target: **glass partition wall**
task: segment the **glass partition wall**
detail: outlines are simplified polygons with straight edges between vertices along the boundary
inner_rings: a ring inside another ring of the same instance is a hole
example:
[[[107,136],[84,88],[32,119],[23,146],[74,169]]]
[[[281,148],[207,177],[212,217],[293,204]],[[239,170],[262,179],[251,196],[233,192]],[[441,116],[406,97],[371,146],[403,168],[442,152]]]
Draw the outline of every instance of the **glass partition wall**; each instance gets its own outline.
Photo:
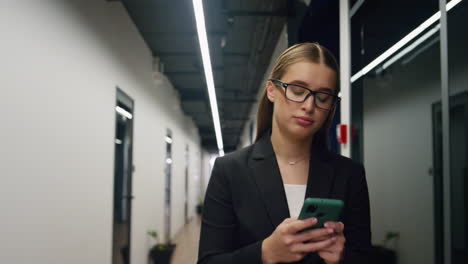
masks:
[[[448,64],[449,120],[449,150],[450,159],[449,164],[450,186],[450,207],[451,215],[450,219],[451,231],[450,251],[452,263],[468,263],[468,229],[467,225],[468,219],[468,111],[468,32],[467,28],[468,24],[468,0],[461,1],[447,12],[447,46]]]
[[[468,58],[468,1],[453,0],[444,2],[438,0],[392,1],[366,1],[351,18],[352,66],[352,126],[354,134],[352,138],[352,158],[365,164],[370,194],[373,240],[373,244],[395,255],[395,263],[467,263],[468,234],[467,221],[468,196],[466,192],[468,184]],[[444,103],[443,94],[445,88],[450,98]],[[446,7],[446,21],[440,11],[440,7]],[[444,164],[450,167],[444,170]]]

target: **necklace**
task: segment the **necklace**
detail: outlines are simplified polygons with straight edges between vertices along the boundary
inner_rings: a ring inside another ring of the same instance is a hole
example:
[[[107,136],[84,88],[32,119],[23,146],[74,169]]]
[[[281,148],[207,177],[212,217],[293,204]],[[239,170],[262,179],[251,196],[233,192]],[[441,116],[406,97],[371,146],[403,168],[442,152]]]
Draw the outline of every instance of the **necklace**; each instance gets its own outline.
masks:
[[[294,161],[288,161],[288,164],[291,166],[293,166],[302,161],[306,159],[307,157]]]

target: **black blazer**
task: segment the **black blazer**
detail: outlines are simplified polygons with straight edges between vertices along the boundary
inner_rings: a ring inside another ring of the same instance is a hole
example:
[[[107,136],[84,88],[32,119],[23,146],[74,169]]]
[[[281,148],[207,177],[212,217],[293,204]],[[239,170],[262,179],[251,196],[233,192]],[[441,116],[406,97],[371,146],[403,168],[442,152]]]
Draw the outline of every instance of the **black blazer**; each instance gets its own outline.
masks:
[[[214,165],[205,197],[199,247],[199,264],[234,264],[261,263],[261,244],[264,239],[271,235],[275,228],[286,218],[290,217],[282,179],[268,132],[255,144],[217,159]],[[344,263],[367,263],[371,245],[370,216],[368,190],[363,166],[349,159],[331,152],[314,148],[311,156],[308,180],[305,197],[331,198],[343,200],[345,204],[341,219],[345,226],[344,233],[346,240],[344,251]],[[324,263],[317,253],[310,253],[300,263]]]

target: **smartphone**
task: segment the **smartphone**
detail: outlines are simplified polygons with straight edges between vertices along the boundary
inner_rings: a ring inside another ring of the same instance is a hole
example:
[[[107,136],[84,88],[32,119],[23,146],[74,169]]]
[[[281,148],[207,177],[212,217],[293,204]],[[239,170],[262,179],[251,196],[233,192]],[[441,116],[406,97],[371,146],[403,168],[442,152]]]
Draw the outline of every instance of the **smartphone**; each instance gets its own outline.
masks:
[[[341,200],[334,199],[314,198],[307,198],[304,202],[298,219],[302,220],[313,217],[316,217],[318,221],[314,226],[307,228],[301,231],[309,230],[316,228],[323,228],[324,223],[328,221],[338,221],[341,215],[342,209],[345,203]]]

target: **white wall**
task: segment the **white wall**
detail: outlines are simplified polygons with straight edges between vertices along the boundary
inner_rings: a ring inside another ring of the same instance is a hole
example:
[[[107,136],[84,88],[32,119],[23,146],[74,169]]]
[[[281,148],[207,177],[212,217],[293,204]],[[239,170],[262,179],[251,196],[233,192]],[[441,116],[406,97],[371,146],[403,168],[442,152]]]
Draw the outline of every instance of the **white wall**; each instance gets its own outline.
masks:
[[[434,207],[433,178],[429,173],[433,163],[432,105],[441,99],[440,83],[440,73],[439,44],[437,43],[428,50],[421,54],[408,64],[403,66],[396,64],[384,77],[376,79],[367,78],[364,82],[364,113],[363,118],[364,158],[370,194],[373,238],[373,243],[382,245],[386,232],[391,231],[401,233],[397,248],[400,264],[421,263],[434,263]],[[452,73],[451,86],[453,94],[466,89],[468,65],[464,61],[464,66],[458,65]]]
[[[2,73],[0,79],[1,98],[0,111],[4,113],[0,135],[3,141],[0,153],[2,182],[0,186],[0,263],[28,263],[111,263],[112,235],[113,182],[116,85],[135,100],[134,153],[135,172],[133,182],[132,263],[146,263],[150,242],[146,232],[155,228],[163,237],[164,165],[166,127],[172,129],[174,142],[172,224],[173,234],[182,227],[184,219],[183,212],[185,145],[190,145],[190,212],[192,216],[197,194],[196,190],[200,175],[201,153],[199,136],[193,122],[182,113],[177,95],[163,75],[152,76],[152,55],[120,2],[103,1],[41,1],[0,1],[1,63]]]
[[[244,125],[243,131],[240,137],[238,148],[239,149],[250,145],[250,122],[254,121],[253,131],[253,135],[252,140],[254,143],[255,139],[257,126],[256,122],[256,118],[258,107],[258,103],[260,100],[262,95],[265,88],[265,84],[271,71],[272,70],[277,59],[281,54],[284,51],[288,48],[287,29],[287,25],[284,25],[277,42],[267,69],[266,70],[264,76],[263,81],[260,85],[258,91],[257,99],[256,103],[252,104],[251,110],[249,116],[249,118]]]
[[[205,195],[211,175],[212,167],[214,164],[211,163],[212,158],[218,155],[217,153],[210,153],[206,151],[202,151],[202,158],[201,167],[202,175],[200,179],[200,193],[199,200],[201,197],[202,201],[204,201]]]

